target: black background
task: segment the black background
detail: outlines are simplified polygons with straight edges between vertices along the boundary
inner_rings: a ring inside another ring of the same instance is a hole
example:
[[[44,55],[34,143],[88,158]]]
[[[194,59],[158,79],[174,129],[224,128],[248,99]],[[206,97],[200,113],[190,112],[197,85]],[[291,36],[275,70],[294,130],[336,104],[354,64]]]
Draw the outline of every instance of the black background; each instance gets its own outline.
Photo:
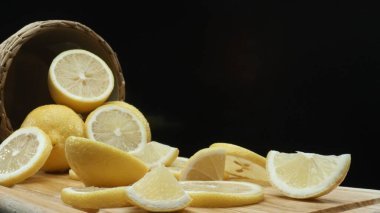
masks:
[[[51,19],[67,19],[81,22],[102,36],[118,54],[126,82],[126,101],[141,109],[150,123],[154,140],[178,147],[181,155],[189,157],[197,150],[218,141],[238,144],[265,156],[272,149],[287,152],[301,151],[325,154],[335,154],[352,153],[351,169],[343,185],[350,186],[380,189],[379,162],[377,144],[379,140],[380,43],[379,16],[375,6],[359,1],[354,3],[331,1],[327,3],[279,3],[229,0],[220,2],[166,1],[131,3],[118,3],[107,1],[101,3],[54,1],[47,3],[10,3],[2,2],[0,14],[0,40],[2,41],[30,22]]]

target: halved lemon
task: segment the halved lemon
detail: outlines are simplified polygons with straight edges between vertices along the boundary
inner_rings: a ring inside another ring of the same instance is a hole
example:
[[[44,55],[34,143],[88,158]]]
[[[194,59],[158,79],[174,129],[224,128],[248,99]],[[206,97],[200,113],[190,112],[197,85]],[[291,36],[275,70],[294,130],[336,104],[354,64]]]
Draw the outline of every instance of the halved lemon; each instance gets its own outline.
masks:
[[[177,157],[179,153],[179,152],[178,148],[173,147],[160,143],[153,141],[148,143],[143,147],[143,148],[138,151],[133,153],[133,155],[137,157],[148,165],[149,168],[153,168],[153,167],[161,165],[165,165],[166,166],[171,164]]]
[[[264,199],[263,191],[262,187],[258,185],[253,183],[230,181],[180,181],[180,184],[189,195],[193,199],[189,206],[196,207],[210,207],[217,208],[239,206],[248,205],[253,204],[259,202]]]
[[[52,149],[52,145],[48,136],[40,129],[36,127],[24,127],[14,132],[0,144],[0,185],[10,186],[20,182],[34,175],[44,164],[46,160],[47,160]]]
[[[183,209],[189,205],[191,201],[190,197],[184,190],[180,185],[174,176],[170,173],[168,169],[162,166],[158,166],[153,169],[149,172],[142,178],[131,186],[127,188],[127,196],[130,202],[148,211],[155,212],[168,212],[177,211]]]
[[[74,49],[72,50],[68,50],[61,53],[53,59],[49,69],[48,80],[48,85],[51,96],[56,103],[66,105],[78,112],[88,112],[94,109],[104,103],[110,95],[114,86],[114,79],[112,71],[102,59],[96,55],[88,51],[80,49]]]
[[[351,154],[343,154],[338,156],[334,155],[321,155],[313,153],[305,153],[301,152],[293,153],[283,153],[272,150],[267,154],[267,170],[269,174],[270,181],[273,186],[281,191],[285,195],[294,198],[298,198],[302,199],[319,197],[335,189],[344,179],[348,172],[350,166],[351,158]]]
[[[123,101],[111,101],[106,103],[107,104],[111,104],[120,106],[125,108],[128,110],[133,111],[134,115],[136,115],[144,125],[146,129],[147,135],[147,141],[150,142],[151,140],[151,132],[149,124],[146,118],[142,112],[134,106],[130,104]]]
[[[237,145],[232,144],[228,143],[215,143],[210,146],[212,148],[223,148],[226,152],[225,178],[228,180],[245,181],[259,184],[265,186],[270,185],[266,169],[266,158],[252,151]]]
[[[184,168],[181,170],[180,180],[222,180],[224,176],[225,158],[225,153],[224,149],[212,148],[205,148],[200,150],[190,157]]]
[[[133,183],[143,177],[148,170],[148,168],[142,161],[128,153],[107,144],[84,138],[71,136],[66,141],[66,157],[71,168],[77,175],[82,182],[87,186],[109,187],[118,186],[125,186]]]
[[[68,187],[61,190],[61,198],[63,202],[69,205],[73,206],[77,208],[92,209],[109,208],[113,208],[131,206],[127,199],[126,191],[126,187],[98,188],[100,187]]]
[[[130,152],[135,152],[142,149],[148,141],[147,140],[147,130],[141,119],[137,116],[135,111],[126,108],[121,106],[111,104],[107,104],[99,107],[90,113],[86,119],[85,124],[85,130],[87,138],[108,144],[125,151]]]

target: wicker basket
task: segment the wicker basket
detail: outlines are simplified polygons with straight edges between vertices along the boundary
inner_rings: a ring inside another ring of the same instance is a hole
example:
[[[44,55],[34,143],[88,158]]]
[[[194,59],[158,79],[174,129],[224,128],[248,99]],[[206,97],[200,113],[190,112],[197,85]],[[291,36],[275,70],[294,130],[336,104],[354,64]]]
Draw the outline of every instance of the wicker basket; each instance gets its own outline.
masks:
[[[109,66],[114,73],[115,81],[115,86],[109,100],[124,100],[125,96],[125,84],[122,72],[117,56],[105,40],[89,28],[80,23],[71,21],[61,20],[47,20],[32,23],[24,27],[0,44],[0,142],[20,126],[24,118],[32,109],[45,104],[54,103],[50,96],[47,85],[48,70],[51,62],[56,55],[65,50],[77,48],[84,49],[94,53],[103,59]]]

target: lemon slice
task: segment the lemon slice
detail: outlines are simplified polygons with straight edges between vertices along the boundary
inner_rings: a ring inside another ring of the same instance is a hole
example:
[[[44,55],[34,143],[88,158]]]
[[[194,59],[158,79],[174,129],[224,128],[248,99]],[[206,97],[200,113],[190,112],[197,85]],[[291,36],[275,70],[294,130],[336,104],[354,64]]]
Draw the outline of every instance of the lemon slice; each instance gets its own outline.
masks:
[[[127,195],[130,202],[148,211],[157,212],[164,212],[177,211],[183,209],[191,203],[191,199],[187,193],[183,189],[175,178],[168,170],[168,169],[162,166],[158,166],[153,169],[149,172],[142,178],[131,186],[127,188]]]
[[[318,197],[328,193],[337,187],[344,179],[348,172],[350,166],[351,158],[351,154],[345,154],[337,156],[333,155],[322,155],[311,153],[305,153],[301,152],[293,153],[282,153],[271,150],[267,156],[267,168],[271,184],[278,189],[285,195],[294,198],[298,198],[302,199]]]
[[[189,195],[192,199],[190,206],[195,207],[210,207],[215,208],[230,207],[248,205],[256,203],[262,201],[264,198],[263,191],[262,187],[256,184],[252,183],[241,182],[231,181],[180,181],[180,184]]]
[[[48,172],[65,171],[69,168],[69,166],[65,156],[65,150],[64,150],[66,138],[70,136],[76,136],[83,137],[85,134],[85,129],[84,122],[80,116],[67,106],[55,104],[50,104],[37,107],[28,114],[24,120],[21,126],[22,127],[34,126],[39,128],[45,132],[49,137],[53,145],[53,148],[51,152],[49,157],[41,169]]]
[[[152,141],[152,142],[148,143],[140,150],[132,154],[147,164],[149,168],[152,168],[159,165],[170,165],[177,157],[179,153],[179,152],[178,148],[175,148],[167,145]]]
[[[180,180],[222,180],[224,176],[225,158],[225,152],[223,149],[211,148],[206,148],[200,150],[190,157],[187,163],[183,169],[180,176]]]
[[[48,85],[51,96],[56,103],[63,104],[68,106],[78,112],[88,112],[103,104],[110,95],[114,86],[114,79],[113,74],[109,67],[101,58],[90,52],[80,49],[75,49],[71,50],[68,50],[61,53],[53,59],[49,69],[48,80]]]
[[[143,113],[138,109],[134,106],[130,104],[123,101],[111,101],[106,103],[107,104],[111,104],[120,106],[125,108],[128,110],[132,111],[136,116],[144,125],[146,129],[147,137],[147,142],[150,142],[151,140],[151,133],[149,124]]]
[[[143,148],[147,142],[147,129],[143,123],[136,114],[136,112],[120,106],[111,104],[107,104],[97,108],[89,114],[85,122],[86,134],[88,138],[97,141],[106,143],[120,149],[128,152],[132,152],[137,151]]]
[[[77,175],[82,182],[87,186],[111,187],[116,186],[122,186],[131,184],[143,177],[148,170],[148,168],[142,161],[126,152],[109,145],[99,142],[79,137],[71,136],[66,141],[66,156],[71,168]]]
[[[48,136],[41,130],[35,127],[24,127],[14,132],[0,144],[0,185],[10,186],[20,182],[34,175],[42,167],[49,156],[52,149],[52,145]]]
[[[92,209],[109,208],[113,208],[131,206],[131,205],[127,200],[126,191],[126,187],[101,188],[97,187],[68,187],[61,190],[61,198],[63,202],[69,205],[73,206],[77,208]]]
[[[229,180],[244,181],[255,183],[265,186],[270,185],[269,179],[266,170],[266,159],[262,156],[245,148],[233,144],[225,143],[215,143],[210,146],[212,148],[223,148],[226,152],[226,159],[225,172],[226,174],[225,178]]]

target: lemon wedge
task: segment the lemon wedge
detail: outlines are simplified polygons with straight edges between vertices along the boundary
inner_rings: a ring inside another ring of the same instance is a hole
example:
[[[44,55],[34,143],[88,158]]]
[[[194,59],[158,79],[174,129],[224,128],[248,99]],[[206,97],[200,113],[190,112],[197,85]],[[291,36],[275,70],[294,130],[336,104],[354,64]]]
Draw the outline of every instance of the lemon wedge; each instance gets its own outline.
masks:
[[[302,199],[319,197],[335,189],[344,179],[348,172],[350,166],[351,158],[351,154],[345,154],[337,156],[335,155],[321,155],[313,153],[305,153],[301,152],[293,153],[283,153],[272,150],[267,154],[267,168],[271,184],[279,190],[285,195],[289,197]]]

